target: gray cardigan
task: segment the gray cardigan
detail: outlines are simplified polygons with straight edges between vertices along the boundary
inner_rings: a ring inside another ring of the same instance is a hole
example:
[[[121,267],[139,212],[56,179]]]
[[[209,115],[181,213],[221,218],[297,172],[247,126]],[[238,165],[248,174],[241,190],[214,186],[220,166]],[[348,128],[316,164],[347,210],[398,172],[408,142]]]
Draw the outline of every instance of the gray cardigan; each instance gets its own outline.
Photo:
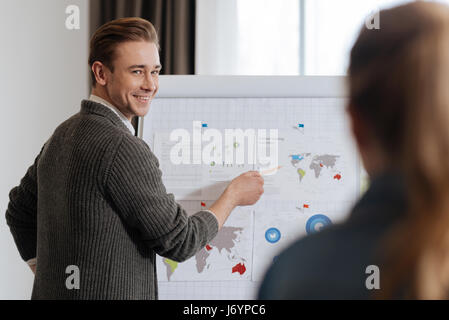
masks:
[[[207,244],[218,233],[218,224],[214,215],[206,211],[201,211],[190,217],[167,191],[162,183],[158,160],[144,141],[132,135],[117,115],[103,105],[91,101],[83,100],[80,112],[62,123],[46,143],[19,185],[11,190],[6,219],[22,259],[28,260],[37,256],[37,266],[32,295],[32,299],[158,299],[155,254],[179,261],[186,260]],[[66,288],[66,279],[74,273],[65,269],[71,265],[79,267],[80,289],[70,289]]]

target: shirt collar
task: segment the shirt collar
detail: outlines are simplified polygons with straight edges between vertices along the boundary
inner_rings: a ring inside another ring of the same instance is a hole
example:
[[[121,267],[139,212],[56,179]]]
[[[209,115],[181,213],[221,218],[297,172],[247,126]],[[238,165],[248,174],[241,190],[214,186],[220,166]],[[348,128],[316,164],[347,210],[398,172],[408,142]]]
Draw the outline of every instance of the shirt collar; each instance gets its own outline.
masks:
[[[113,111],[122,121],[130,131],[132,135],[135,135],[135,130],[131,123],[117,108],[107,101],[93,94],[92,93],[88,99],[92,101],[103,105],[107,107]]]

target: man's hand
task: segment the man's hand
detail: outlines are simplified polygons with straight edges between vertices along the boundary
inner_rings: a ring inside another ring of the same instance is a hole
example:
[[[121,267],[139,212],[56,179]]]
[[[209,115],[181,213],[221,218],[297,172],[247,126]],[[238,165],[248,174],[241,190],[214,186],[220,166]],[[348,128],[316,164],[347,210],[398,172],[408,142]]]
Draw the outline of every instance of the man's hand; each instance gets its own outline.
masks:
[[[34,275],[36,272],[36,264],[29,266],[31,269]]]
[[[256,203],[260,198],[264,191],[263,187],[264,183],[264,180],[258,171],[249,171],[237,177],[231,181],[227,188],[225,192],[229,194],[231,200],[235,206],[243,206],[252,205]]]
[[[221,196],[209,209],[209,210],[213,212],[217,218],[220,230],[229,215],[236,206],[254,205],[260,198],[264,191],[263,188],[264,180],[258,171],[249,171],[233,179]]]

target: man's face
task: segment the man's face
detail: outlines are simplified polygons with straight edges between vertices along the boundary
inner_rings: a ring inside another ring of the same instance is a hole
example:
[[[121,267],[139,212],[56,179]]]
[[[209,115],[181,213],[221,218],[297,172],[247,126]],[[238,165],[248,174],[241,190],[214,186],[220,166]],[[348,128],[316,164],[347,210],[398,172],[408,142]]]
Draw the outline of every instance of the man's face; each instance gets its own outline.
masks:
[[[106,70],[107,78],[106,89],[112,103],[130,120],[135,116],[145,116],[149,110],[150,104],[158,89],[159,85],[158,81],[159,73],[161,68],[159,54],[156,45],[150,42],[139,41],[137,42],[125,42],[118,45],[115,50],[115,60],[113,61],[114,71]]]

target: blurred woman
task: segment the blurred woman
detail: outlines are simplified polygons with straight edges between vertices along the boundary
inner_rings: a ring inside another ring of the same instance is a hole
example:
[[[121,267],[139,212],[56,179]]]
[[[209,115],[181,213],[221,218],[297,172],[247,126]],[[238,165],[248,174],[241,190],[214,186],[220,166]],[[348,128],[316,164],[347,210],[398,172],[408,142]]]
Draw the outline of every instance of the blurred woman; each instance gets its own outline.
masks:
[[[348,299],[393,298],[430,299],[448,298],[449,280],[449,8],[442,4],[419,1],[380,12],[380,29],[369,30],[364,27],[351,51],[349,73],[350,94],[348,106],[353,132],[364,166],[371,178],[371,186],[354,208],[345,223],[330,227],[318,233],[299,240],[282,253],[268,271],[259,293],[259,299]]]

